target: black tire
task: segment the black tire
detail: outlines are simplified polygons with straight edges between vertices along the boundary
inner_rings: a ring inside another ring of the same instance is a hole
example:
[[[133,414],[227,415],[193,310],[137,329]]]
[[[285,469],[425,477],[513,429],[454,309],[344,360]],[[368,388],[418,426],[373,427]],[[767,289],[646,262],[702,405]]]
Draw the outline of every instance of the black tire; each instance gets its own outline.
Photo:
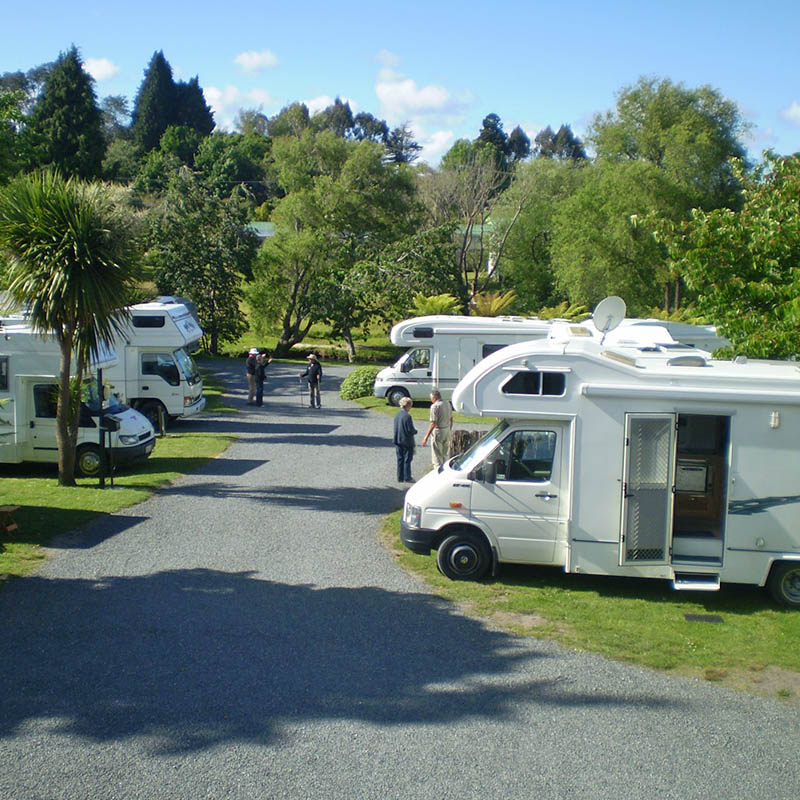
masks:
[[[79,477],[90,478],[99,476],[101,467],[101,455],[99,445],[85,444],[78,448],[76,453],[75,472]]]
[[[169,418],[160,402],[152,400],[141,403],[137,410],[147,418],[151,423],[157,434],[160,430],[159,415],[160,410],[163,414],[165,429]]]
[[[439,547],[437,553],[437,565],[441,573],[452,580],[478,580],[486,574],[491,565],[491,552],[487,542],[483,536],[469,531],[459,531],[445,538]]]
[[[773,598],[780,604],[789,608],[800,609],[800,561],[785,561],[776,563],[773,567],[768,582],[768,588]]]
[[[409,396],[408,392],[404,388],[398,387],[394,387],[387,392],[386,396],[389,404],[393,406],[398,406],[401,399]]]

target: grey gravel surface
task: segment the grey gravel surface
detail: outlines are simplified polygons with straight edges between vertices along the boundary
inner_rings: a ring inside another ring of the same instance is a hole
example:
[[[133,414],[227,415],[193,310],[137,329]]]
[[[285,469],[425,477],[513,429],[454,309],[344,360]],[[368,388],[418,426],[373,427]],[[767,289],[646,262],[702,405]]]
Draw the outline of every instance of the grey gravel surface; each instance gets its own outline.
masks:
[[[327,365],[322,410],[302,408],[296,367],[272,365],[265,408],[247,407],[239,366],[225,375],[241,413],[185,422],[182,429],[232,431],[241,437],[222,457],[135,507],[61,539],[55,556],[38,574],[0,589],[0,798],[11,800],[173,798],[460,798],[796,798],[800,786],[797,708],[626,666],[505,633],[459,613],[398,568],[376,539],[380,518],[402,502],[395,475],[390,416],[372,415],[339,399],[334,389],[347,370]],[[414,474],[422,474],[429,454],[419,452]]]

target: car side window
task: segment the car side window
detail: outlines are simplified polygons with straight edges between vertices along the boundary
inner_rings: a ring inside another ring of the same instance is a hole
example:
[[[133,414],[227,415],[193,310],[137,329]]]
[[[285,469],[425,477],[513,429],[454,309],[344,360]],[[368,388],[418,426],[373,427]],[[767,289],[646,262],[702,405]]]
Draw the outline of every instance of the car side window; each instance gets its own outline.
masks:
[[[141,355],[141,369],[142,375],[155,375],[160,377],[173,386],[179,385],[180,379],[178,371],[171,354],[167,353],[146,353]]]
[[[499,447],[495,459],[497,480],[533,482],[547,482],[551,479],[556,443],[556,435],[555,431],[539,430],[518,430],[506,438]]]
[[[56,418],[57,414],[57,407],[58,387],[54,384],[39,384],[33,386],[34,398],[35,416],[38,418]]]

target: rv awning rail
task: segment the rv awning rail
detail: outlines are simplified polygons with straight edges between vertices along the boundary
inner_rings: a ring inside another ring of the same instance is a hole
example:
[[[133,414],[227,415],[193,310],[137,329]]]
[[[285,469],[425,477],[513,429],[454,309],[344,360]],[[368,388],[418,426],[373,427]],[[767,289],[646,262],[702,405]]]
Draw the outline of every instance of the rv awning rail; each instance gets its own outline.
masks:
[[[778,401],[782,403],[800,405],[800,385],[797,391],[752,390],[727,387],[718,389],[714,388],[696,388],[681,386],[666,386],[662,384],[649,387],[627,384],[583,384],[580,390],[582,395],[592,397],[626,398],[631,397],[662,398],[686,401],[705,399],[731,403],[766,404]]]

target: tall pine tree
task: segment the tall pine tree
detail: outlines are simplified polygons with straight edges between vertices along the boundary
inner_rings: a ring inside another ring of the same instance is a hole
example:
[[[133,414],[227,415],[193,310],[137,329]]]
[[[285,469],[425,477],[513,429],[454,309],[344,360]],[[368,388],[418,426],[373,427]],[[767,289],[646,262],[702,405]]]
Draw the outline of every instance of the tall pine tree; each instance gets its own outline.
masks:
[[[174,121],[176,108],[176,89],[173,79],[172,70],[162,51],[156,51],[151,60],[135,100],[132,129],[135,143],[145,153],[158,147],[161,136]]]
[[[196,76],[187,82],[179,82],[176,86],[176,112],[175,119],[172,124],[188,127],[205,136],[211,135],[215,125],[212,111],[206,102],[203,92],[199,84],[198,77]]]
[[[29,142],[31,167],[54,166],[67,176],[76,176],[83,179],[92,179],[100,175],[105,148],[101,116],[93,86],[94,81],[84,70],[77,48],[73,45],[66,54],[61,54],[46,78],[41,95],[33,109],[26,125],[26,136]]]

